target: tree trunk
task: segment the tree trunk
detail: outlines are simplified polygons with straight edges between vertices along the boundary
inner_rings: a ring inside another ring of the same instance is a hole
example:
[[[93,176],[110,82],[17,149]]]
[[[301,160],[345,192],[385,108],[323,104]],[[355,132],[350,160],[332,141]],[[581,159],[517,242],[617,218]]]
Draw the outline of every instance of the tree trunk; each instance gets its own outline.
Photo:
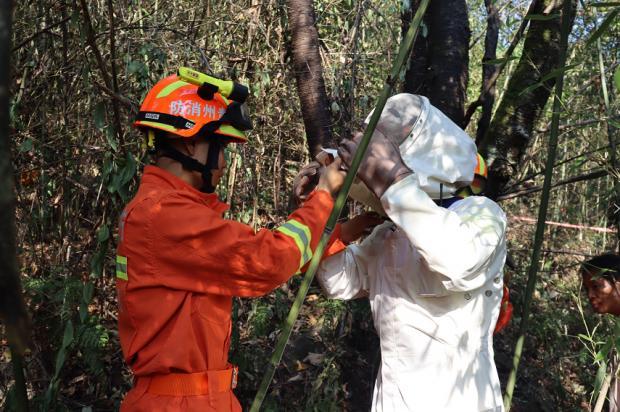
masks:
[[[476,136],[476,142],[480,142],[488,129],[491,120],[496,94],[496,89],[493,78],[498,69],[497,65],[486,63],[496,59],[496,51],[497,47],[500,21],[498,10],[496,6],[496,0],[485,0],[485,5],[487,12],[487,29],[485,39],[485,51],[483,59],[483,68],[482,66],[483,79],[480,98],[482,109],[481,115],[477,125]]]
[[[444,0],[431,2],[423,21],[427,29],[416,40],[408,69],[405,75],[404,92],[425,95],[435,107],[439,109],[458,125],[463,125],[468,77],[469,51],[470,32],[468,19],[467,6],[465,0]],[[410,20],[419,4],[419,0],[412,2],[411,9],[404,12],[402,16],[404,33],[408,27]]]
[[[21,410],[25,410],[27,406],[26,388],[24,380],[21,358],[25,350],[29,334],[28,329],[28,318],[21,291],[21,285],[16,257],[15,202],[14,182],[9,145],[9,108],[11,32],[12,1],[6,0],[0,3],[0,320],[4,323],[12,356],[15,382],[16,407]]]
[[[15,232],[15,200],[14,183],[9,144],[9,125],[10,51],[12,1],[1,1],[0,6],[0,317],[7,327],[15,328],[18,346],[23,348],[27,339],[27,331],[25,327],[27,317],[24,303],[22,298],[19,274],[16,257]]]
[[[479,150],[487,160],[489,167],[489,180],[487,186],[487,195],[492,198],[497,197],[510,178],[516,171],[522,156],[531,140],[535,124],[541,115],[555,82],[555,76],[550,76],[543,83],[542,79],[558,67],[560,32],[562,1],[556,0],[539,0],[533,10],[533,15],[557,15],[553,19],[532,20],[525,38],[521,59],[509,81],[505,94],[497,109],[488,131],[480,143]],[[574,13],[572,13],[570,24],[574,22]]]
[[[289,18],[290,29],[292,34],[291,44],[293,61],[293,65],[307,138],[307,142],[310,153],[313,158],[321,151],[322,146],[334,146],[331,130],[331,114],[326,93],[319,47],[318,33],[315,24],[315,15],[312,0],[288,0]]]

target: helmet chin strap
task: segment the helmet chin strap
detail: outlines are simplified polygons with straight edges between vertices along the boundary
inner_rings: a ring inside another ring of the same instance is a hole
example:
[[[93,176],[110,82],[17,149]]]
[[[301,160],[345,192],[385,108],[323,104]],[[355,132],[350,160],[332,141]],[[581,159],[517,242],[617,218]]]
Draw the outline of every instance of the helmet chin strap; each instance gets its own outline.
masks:
[[[206,193],[212,193],[216,190],[212,183],[212,170],[217,170],[219,167],[219,157],[222,146],[219,140],[215,139],[211,139],[209,142],[209,146],[206,165],[203,167],[202,172],[203,184],[201,190]]]
[[[209,146],[206,165],[200,162],[194,158],[182,153],[173,147],[168,142],[163,139],[156,139],[156,150],[160,151],[163,155],[181,163],[184,169],[193,171],[200,172],[203,180],[200,190],[205,193],[212,193],[216,190],[212,183],[212,170],[217,170],[219,167],[219,155],[222,145],[219,140],[215,138],[209,140]]]

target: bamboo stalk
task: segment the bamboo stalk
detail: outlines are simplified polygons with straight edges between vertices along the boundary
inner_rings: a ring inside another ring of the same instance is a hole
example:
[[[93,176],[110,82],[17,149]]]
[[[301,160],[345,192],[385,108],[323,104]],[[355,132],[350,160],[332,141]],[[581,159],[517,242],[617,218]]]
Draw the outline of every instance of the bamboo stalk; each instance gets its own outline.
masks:
[[[560,71],[556,79],[556,83],[550,137],[546,165],[546,170],[540,204],[531,262],[528,272],[528,280],[524,298],[523,307],[518,339],[514,349],[513,366],[508,379],[504,400],[506,412],[510,410],[516,380],[517,372],[521,357],[527,328],[531,302],[536,283],[540,257],[551,187],[552,173],[556,155],[559,130],[559,122],[562,105],[561,101],[563,88],[564,71]],[[562,21],[560,45],[560,52],[558,67],[565,67],[571,21],[571,0],[564,0],[562,16]]]
[[[326,245],[331,235],[340,214],[345,204],[348,193],[377,124],[386,102],[392,91],[405,61],[411,50],[424,14],[431,0],[422,0],[406,35],[401,44],[397,57],[390,74],[385,83],[362,139],[353,159],[343,185],[338,195],[316,250],[301,284],[298,293],[285,322],[274,352],[268,364],[249,412],[258,412],[265,398],[277,366],[280,362],[284,349],[290,337],[291,332],[299,313],[301,306],[320,263]]]
[[[608,153],[609,152],[611,168],[615,171],[611,175],[613,179],[613,185],[614,195],[612,198],[615,203],[620,203],[620,183],[615,173],[618,169],[617,154],[617,147],[614,137],[613,126],[606,119],[605,121],[609,143]],[[602,91],[606,117],[608,118],[613,115],[612,110],[610,106],[610,102],[606,80],[606,75],[600,37],[597,41],[598,56],[601,86]],[[618,227],[620,227],[620,213],[615,213],[615,222],[612,222]],[[617,237],[617,242],[616,249],[620,252],[620,231]],[[597,27],[596,22],[596,14],[595,17],[595,28]]]
[[[603,408],[610,386],[612,378],[612,374],[610,373],[604,378],[603,384],[599,393],[597,399],[593,412],[601,412]]]

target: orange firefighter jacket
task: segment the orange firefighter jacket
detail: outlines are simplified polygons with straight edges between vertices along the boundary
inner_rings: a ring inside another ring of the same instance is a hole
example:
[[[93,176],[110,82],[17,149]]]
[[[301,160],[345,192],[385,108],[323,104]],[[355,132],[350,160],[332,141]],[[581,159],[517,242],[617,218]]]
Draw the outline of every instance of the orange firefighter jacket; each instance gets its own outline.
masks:
[[[251,227],[222,217],[228,206],[218,200],[217,195],[200,192],[173,175],[155,166],[146,166],[137,195],[124,210],[120,220],[116,270],[119,299],[119,334],[124,357],[137,379],[136,384],[123,401],[122,411],[236,411],[241,409],[228,382],[224,382],[224,389],[217,389],[223,382],[209,382],[209,394],[197,396],[163,396],[152,391],[148,382],[157,375],[219,371],[229,369],[228,356],[231,333],[232,296],[251,297],[266,294],[287,280],[309,261],[316,247],[333,206],[331,195],[324,191],[314,191],[303,206],[290,215],[288,221],[273,231],[265,230],[254,231]]]

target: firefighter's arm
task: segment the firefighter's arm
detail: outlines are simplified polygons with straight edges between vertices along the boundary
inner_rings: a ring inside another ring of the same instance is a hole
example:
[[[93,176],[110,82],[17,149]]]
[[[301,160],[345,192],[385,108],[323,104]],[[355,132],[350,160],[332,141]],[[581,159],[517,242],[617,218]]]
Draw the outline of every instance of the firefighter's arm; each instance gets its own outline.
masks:
[[[411,175],[388,188],[381,199],[386,212],[395,224],[404,230],[412,245],[419,251],[431,270],[448,277],[443,283],[447,290],[470,290],[482,286],[487,280],[480,274],[497,273],[503,265],[503,259],[501,255],[505,253],[505,241],[506,219],[503,212],[495,202],[483,197],[470,197],[457,204],[450,210],[437,206],[429,196],[419,188],[416,177]]]
[[[153,220],[152,243],[158,245],[157,250],[153,255],[153,263],[158,282],[170,288],[234,296],[258,296],[269,292],[295,274],[312,256],[333,206],[331,194],[323,190],[317,190],[311,194],[303,206],[292,213],[284,224],[272,231],[264,229],[255,232],[251,227],[235,221],[223,219],[211,209],[184,199],[181,194],[174,194],[161,201],[160,212]],[[175,210],[174,216],[164,211]]]

